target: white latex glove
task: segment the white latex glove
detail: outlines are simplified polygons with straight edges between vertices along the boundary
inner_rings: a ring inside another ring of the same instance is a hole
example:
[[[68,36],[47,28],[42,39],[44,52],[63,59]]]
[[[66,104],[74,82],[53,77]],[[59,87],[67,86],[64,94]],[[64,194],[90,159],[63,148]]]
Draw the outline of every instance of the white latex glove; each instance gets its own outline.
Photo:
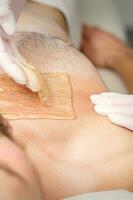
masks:
[[[102,93],[99,95],[93,95],[90,97],[91,101],[95,104],[94,109],[96,113],[108,116],[109,120],[115,124],[124,127],[133,131],[133,95],[127,95],[116,93],[112,93],[104,92],[106,93]]]
[[[15,32],[16,21],[24,5],[25,1],[26,0],[0,0],[0,67],[11,77],[18,83],[22,84],[26,84],[30,89],[34,91],[38,91],[40,86],[38,84],[36,75],[34,73],[34,76],[29,75],[23,68],[13,61],[13,60],[9,52],[10,45],[10,41]],[[4,31],[4,35],[3,33]]]

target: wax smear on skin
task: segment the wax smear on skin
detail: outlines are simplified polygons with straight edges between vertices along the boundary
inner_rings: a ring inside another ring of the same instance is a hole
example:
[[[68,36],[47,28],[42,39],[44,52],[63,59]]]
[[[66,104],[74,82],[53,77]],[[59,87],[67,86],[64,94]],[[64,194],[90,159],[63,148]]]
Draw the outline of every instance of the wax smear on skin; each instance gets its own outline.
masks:
[[[0,113],[4,116],[9,119],[17,119],[26,118],[30,119],[35,118],[40,118],[61,119],[72,119],[74,118],[74,114],[72,102],[72,93],[70,80],[68,75],[67,74],[59,73],[45,73],[47,74],[43,74],[43,76],[46,82],[48,88],[47,88],[49,92],[49,97],[46,102],[45,97],[46,91],[46,87],[43,87],[39,93],[40,94],[30,91],[26,86],[18,84],[12,79],[5,74],[1,74],[0,77],[0,83],[2,92],[0,92]],[[2,103],[5,102],[7,103]]]

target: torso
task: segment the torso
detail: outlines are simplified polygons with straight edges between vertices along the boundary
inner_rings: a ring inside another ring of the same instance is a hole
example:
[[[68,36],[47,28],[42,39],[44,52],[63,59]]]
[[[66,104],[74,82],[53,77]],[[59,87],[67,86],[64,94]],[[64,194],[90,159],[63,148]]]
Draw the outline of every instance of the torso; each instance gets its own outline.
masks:
[[[99,93],[106,90],[95,70],[89,61],[75,49],[68,44],[65,44],[60,41],[56,41],[59,45],[61,51],[59,52],[58,46],[55,42],[56,38],[48,48],[46,40],[46,46],[40,47],[40,59],[37,60],[34,52],[23,51],[24,56],[26,56],[36,65],[46,72],[64,72],[70,75],[73,98],[72,98],[75,115],[75,119],[71,120],[55,120],[49,119],[23,120],[14,120],[10,121],[13,128],[13,138],[24,150],[28,156],[34,168],[41,186],[45,199],[59,199],[70,196],[93,191],[115,189],[121,189],[121,188],[133,190],[133,180],[132,176],[133,172],[133,137],[131,132],[123,128],[118,127],[112,124],[105,118],[94,113],[92,104],[89,99],[89,96],[94,93]],[[57,46],[56,50],[53,45]],[[45,55],[46,59],[42,59]]]
[[[12,121],[11,123],[14,129],[13,133],[13,137],[17,143],[24,148],[30,159],[38,175],[40,183],[44,191],[45,197],[52,199],[64,197],[70,195],[78,194],[93,191],[108,189],[126,188],[131,190],[133,187],[133,180],[131,177],[133,170],[133,140],[132,133],[125,129],[116,126],[112,124],[105,118],[94,113],[92,104],[89,99],[89,96],[93,93],[98,93],[106,90],[105,89],[102,83],[92,67],[88,62],[88,71],[91,76],[85,79],[70,74],[73,93],[72,99],[76,118],[72,120],[54,120],[50,119],[22,120]],[[75,63],[75,71],[77,67]],[[56,62],[53,63],[56,67]],[[75,56],[75,62],[77,58]]]

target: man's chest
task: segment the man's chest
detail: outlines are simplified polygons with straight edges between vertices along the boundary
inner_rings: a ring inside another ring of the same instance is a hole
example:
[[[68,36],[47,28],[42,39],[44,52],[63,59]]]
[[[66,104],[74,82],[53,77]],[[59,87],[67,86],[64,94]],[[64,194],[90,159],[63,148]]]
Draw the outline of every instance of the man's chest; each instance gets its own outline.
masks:
[[[83,117],[72,120],[51,120],[47,119],[41,120],[17,120],[10,122],[13,128],[12,132],[12,136],[15,141],[24,147],[27,148],[34,146],[44,152],[42,154],[51,154],[53,158],[60,160],[70,161],[71,160],[75,162],[86,163],[86,162],[90,163],[101,162],[112,160],[117,156],[118,157],[123,153],[132,151],[133,139],[130,134],[126,134],[126,130],[120,128],[110,124],[105,118],[96,118],[92,114],[91,118]]]
[[[103,120],[103,128],[95,118],[89,120],[86,118],[81,119],[73,120],[35,120],[24,120],[13,122],[13,139],[22,147],[29,158],[39,178],[42,187],[45,193],[48,192],[48,193],[52,192],[58,195],[62,195],[57,193],[57,189],[63,191],[63,193],[73,194],[72,185],[75,184],[76,193],[94,191],[101,189],[106,189],[119,188],[120,186],[130,188],[132,187],[132,180],[128,178],[133,171],[133,161],[132,156],[133,152],[132,148],[133,142],[129,135],[119,134],[115,130],[115,128],[107,128],[104,124]],[[119,180],[114,184],[114,179]],[[120,177],[124,177],[122,181],[120,181]],[[129,186],[125,186],[127,181]],[[114,131],[114,134],[110,133]]]

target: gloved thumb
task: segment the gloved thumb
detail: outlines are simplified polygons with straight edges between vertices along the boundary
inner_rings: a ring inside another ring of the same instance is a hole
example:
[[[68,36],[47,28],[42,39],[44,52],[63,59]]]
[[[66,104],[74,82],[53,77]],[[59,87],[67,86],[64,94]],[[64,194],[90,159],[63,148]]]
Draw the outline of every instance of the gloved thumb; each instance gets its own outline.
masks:
[[[11,36],[14,34],[15,30],[15,17],[10,7],[10,3],[11,4],[10,0],[0,0],[0,25],[3,32],[8,35]]]
[[[15,32],[15,28],[16,24],[14,15],[12,13],[11,11],[11,13],[7,18],[6,16],[6,20],[4,20],[1,24],[1,26],[6,34],[10,36],[13,36]]]

